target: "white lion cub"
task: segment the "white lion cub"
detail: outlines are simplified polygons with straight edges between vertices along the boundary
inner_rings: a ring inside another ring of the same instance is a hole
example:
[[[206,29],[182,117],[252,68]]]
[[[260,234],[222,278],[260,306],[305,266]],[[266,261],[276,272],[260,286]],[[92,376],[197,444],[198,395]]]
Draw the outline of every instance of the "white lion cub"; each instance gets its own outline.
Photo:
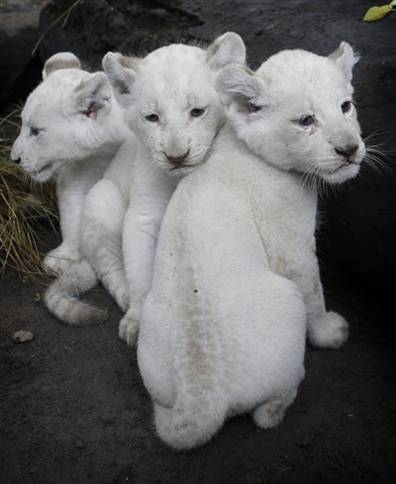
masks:
[[[64,52],[53,55],[45,64],[42,82],[29,96],[22,112],[22,126],[21,131],[12,148],[11,157],[14,161],[20,161],[22,167],[35,181],[43,182],[56,177],[62,239],[62,244],[47,255],[44,261],[45,266],[60,277],[47,290],[46,303],[51,311],[63,320],[73,324],[79,323],[90,314],[92,319],[104,319],[104,313],[98,310],[91,312],[92,307],[84,303],[80,304],[80,315],[76,318],[75,303],[79,304],[77,299],[67,297],[66,293],[75,286],[75,290],[87,290],[95,284],[96,278],[90,266],[81,253],[80,243],[82,210],[87,193],[100,178],[129,132],[124,122],[122,111],[113,96],[111,87],[104,73],[89,73],[80,68],[80,61],[72,53]]]
[[[215,77],[219,70],[229,63],[245,63],[245,45],[237,34],[229,32],[216,39],[207,49],[179,44],[166,46],[151,53],[134,66],[119,54],[108,53],[104,58],[103,67],[121,104],[126,108],[126,121],[140,141],[133,155],[134,165],[130,191],[129,207],[125,218],[123,234],[123,252],[128,290],[129,310],[120,325],[120,336],[131,344],[135,342],[142,303],[151,283],[152,267],[157,236],[164,211],[179,178],[205,162],[213,142],[225,120],[223,107],[215,88]],[[94,266],[101,276],[111,280],[109,287],[110,292],[122,292],[123,283],[118,264],[114,259],[115,251],[105,256],[98,257],[99,251],[92,252],[88,247],[87,252],[91,252]],[[108,183],[104,180],[94,189],[96,195],[90,194],[87,205],[93,207],[103,204],[99,186]],[[96,217],[88,214],[85,227],[92,225],[94,231],[97,224],[89,223]],[[103,217],[112,218],[111,210],[103,208]],[[87,230],[87,240],[93,239]]]
[[[352,99],[352,69],[357,59],[348,43],[343,43],[329,58],[299,50],[282,52],[271,57],[255,74],[243,67],[229,66],[220,73],[216,86],[227,107],[229,122],[221,132],[205,165],[181,181],[168,206],[159,236],[152,286],[143,306],[138,344],[138,362],[145,385],[153,398],[157,431],[162,439],[174,448],[190,448],[208,441],[228,417],[241,412],[251,411],[256,424],[265,429],[277,425],[295,398],[303,373],[306,326],[311,344],[324,348],[337,348],[347,339],[347,323],[335,312],[326,312],[315,251],[314,233],[317,198],[316,191],[303,182],[308,173],[331,183],[340,183],[357,175],[365,151]]]

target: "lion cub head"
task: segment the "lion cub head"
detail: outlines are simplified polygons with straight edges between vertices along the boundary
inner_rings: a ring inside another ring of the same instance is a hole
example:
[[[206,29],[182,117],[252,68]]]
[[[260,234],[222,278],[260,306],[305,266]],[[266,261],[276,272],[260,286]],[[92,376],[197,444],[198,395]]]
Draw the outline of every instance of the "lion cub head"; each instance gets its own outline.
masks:
[[[104,73],[88,73],[80,68],[80,62],[76,56],[66,52],[53,55],[45,64],[42,83],[29,95],[22,112],[22,124],[21,131],[12,148],[11,159],[20,162],[24,170],[36,181],[44,182],[54,175],[67,163],[72,163],[89,158],[110,155],[114,152],[127,134],[127,129],[123,121],[122,112],[113,96],[111,87]]]
[[[365,146],[360,135],[360,129],[352,96],[353,88],[351,83],[353,67],[358,60],[349,44],[342,42],[335,52],[326,58],[303,50],[286,50],[275,55],[262,64],[256,73],[240,67],[232,66],[226,67],[219,75],[216,84],[219,93],[227,107],[228,116],[238,135],[254,153],[264,158],[267,162],[285,170],[292,170],[319,177],[331,183],[340,183],[358,174],[362,160],[365,155]]]
[[[157,49],[141,60],[124,57],[120,54],[108,53],[103,59],[103,67],[112,85],[120,104],[126,109],[125,118],[128,125],[138,136],[148,149],[154,162],[159,166],[178,175],[182,175],[203,163],[217,133],[224,121],[224,111],[214,86],[217,71],[230,63],[244,64],[245,60],[245,47],[241,38],[236,33],[227,33],[216,39],[207,49],[187,45],[175,44]]]

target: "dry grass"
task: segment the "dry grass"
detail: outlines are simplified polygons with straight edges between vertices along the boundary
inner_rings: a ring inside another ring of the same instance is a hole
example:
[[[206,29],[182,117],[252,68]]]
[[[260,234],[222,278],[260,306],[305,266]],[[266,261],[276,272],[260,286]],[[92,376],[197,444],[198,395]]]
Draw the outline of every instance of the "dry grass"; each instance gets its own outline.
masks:
[[[11,124],[15,129],[16,125],[10,116],[0,120],[0,272],[4,272],[7,267],[17,270],[21,275],[37,277],[43,275],[41,264],[42,255],[39,250],[40,242],[40,234],[44,233],[43,226],[48,223],[53,229],[57,218],[55,192],[53,185],[40,185],[32,182],[19,166],[11,161],[9,157],[11,144],[4,134]]]
[[[11,148],[10,132],[14,132],[14,139],[19,127],[15,120],[15,115],[19,114],[20,108],[0,120],[0,273],[4,272],[8,267],[17,270],[21,275],[36,278],[46,275],[41,268],[42,255],[38,247],[45,245],[39,236],[44,233],[43,227],[45,224],[49,225],[55,230],[55,223],[57,219],[55,188],[52,184],[41,185],[34,183],[23,171],[19,166],[11,161],[9,156]],[[72,11],[81,4],[83,0],[74,0],[72,4],[55,20],[41,36],[34,48],[32,54],[36,51],[42,40],[51,28],[61,21],[66,24]],[[0,7],[7,4],[7,0],[0,0]]]

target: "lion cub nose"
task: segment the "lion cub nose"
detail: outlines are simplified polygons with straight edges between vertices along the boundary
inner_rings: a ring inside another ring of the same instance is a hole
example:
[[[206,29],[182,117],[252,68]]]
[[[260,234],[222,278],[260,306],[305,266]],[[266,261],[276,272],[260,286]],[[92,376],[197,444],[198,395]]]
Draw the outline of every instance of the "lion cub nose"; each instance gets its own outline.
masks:
[[[188,156],[190,152],[190,149],[188,149],[183,155],[177,156],[171,156],[166,153],[165,154],[165,155],[167,159],[172,165],[179,166],[185,161]]]
[[[338,147],[334,148],[336,153],[346,158],[350,158],[357,150],[359,146],[356,144],[354,145],[349,145],[342,147]]]
[[[10,157],[11,161],[15,162],[16,163],[20,163],[21,161],[21,159],[14,146],[12,150],[11,149]]]

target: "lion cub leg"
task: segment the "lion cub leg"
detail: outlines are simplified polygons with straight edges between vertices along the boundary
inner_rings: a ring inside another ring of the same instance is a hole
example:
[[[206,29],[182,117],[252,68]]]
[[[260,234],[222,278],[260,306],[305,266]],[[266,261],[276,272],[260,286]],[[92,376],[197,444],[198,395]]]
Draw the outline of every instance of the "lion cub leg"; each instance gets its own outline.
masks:
[[[114,182],[104,178],[94,186],[87,196],[83,218],[82,246],[85,255],[91,264],[102,283],[123,311],[127,311],[129,300],[124,271],[122,252],[122,226],[127,205],[127,202]]]
[[[57,192],[59,213],[62,236],[62,243],[56,248],[50,251],[44,258],[43,265],[45,269],[58,275],[66,272],[70,265],[81,260],[80,245],[80,231],[82,211],[87,191],[83,180],[73,179],[71,173],[62,173],[59,177],[57,185]],[[67,172],[71,170],[66,169]]]
[[[292,279],[296,283],[303,295],[307,313],[307,325],[308,339],[312,346],[325,349],[336,349],[342,346],[348,340],[348,324],[344,318],[338,314],[334,312],[326,310],[318,263],[314,248],[306,248],[306,250],[300,250],[295,258],[290,260],[291,264]]]

